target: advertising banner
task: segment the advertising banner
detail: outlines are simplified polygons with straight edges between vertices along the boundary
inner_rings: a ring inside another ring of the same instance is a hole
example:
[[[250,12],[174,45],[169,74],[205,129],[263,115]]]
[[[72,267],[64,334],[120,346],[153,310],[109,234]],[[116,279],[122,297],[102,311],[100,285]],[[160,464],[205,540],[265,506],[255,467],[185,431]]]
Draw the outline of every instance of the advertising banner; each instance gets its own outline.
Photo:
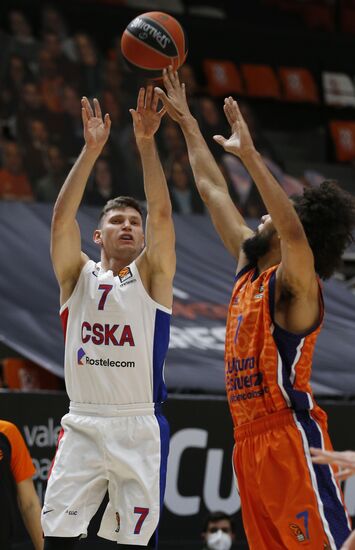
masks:
[[[235,516],[239,548],[246,548],[241,517],[240,501],[234,482],[231,460],[233,445],[233,431],[227,403],[224,398],[201,396],[181,397],[171,396],[164,407],[164,412],[170,423],[171,435],[167,482],[164,506],[160,529],[161,548],[171,548],[175,545],[186,550],[190,548],[197,548],[204,519],[208,512],[219,510]],[[22,393],[0,391],[0,418],[14,422],[20,429],[30,450],[37,471],[34,481],[39,497],[43,499],[48,473],[55,451],[61,416],[68,411],[68,400],[64,393]],[[355,404],[327,403],[321,404],[329,416],[329,428],[334,447],[340,450],[355,449],[355,430],[349,430],[349,419],[354,418]],[[350,514],[355,516],[355,477],[349,479],[345,485],[345,498]],[[94,533],[98,530],[99,517],[95,517],[89,532]],[[73,456],[73,461],[81,458]]]

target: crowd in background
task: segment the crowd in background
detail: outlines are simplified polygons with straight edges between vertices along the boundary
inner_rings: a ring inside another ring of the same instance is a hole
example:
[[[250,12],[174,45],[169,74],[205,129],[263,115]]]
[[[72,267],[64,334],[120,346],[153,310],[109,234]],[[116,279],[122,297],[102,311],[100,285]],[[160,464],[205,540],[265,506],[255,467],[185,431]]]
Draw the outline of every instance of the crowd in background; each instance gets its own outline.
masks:
[[[80,98],[84,95],[90,98],[98,97],[103,111],[110,113],[112,124],[111,137],[92,174],[84,199],[85,204],[100,206],[113,197],[119,195],[131,195],[144,202],[142,170],[134,139],[129,109],[135,106],[138,88],[145,83],[127,68],[121,56],[119,38],[113,39],[111,48],[105,51],[99,48],[90,34],[81,31],[69,33],[63,16],[52,4],[42,7],[40,28],[36,35],[25,13],[17,9],[9,10],[7,26],[0,31],[0,119],[2,132],[0,138],[0,199],[53,202],[70,168],[83,146]],[[221,106],[208,94],[204,85],[199,82],[192,66],[186,63],[180,70],[181,81],[185,81],[191,108],[212,151],[228,183],[232,197],[245,217],[258,217],[264,213],[263,206],[249,176],[238,159],[226,154],[212,139],[213,134],[228,134],[229,130]],[[158,145],[167,178],[174,211],[183,214],[189,213],[204,214],[204,206],[195,189],[183,138],[177,125],[165,116],[158,137]],[[304,183],[285,177],[282,171],[282,164],[262,131],[250,106],[243,102],[241,106],[257,147],[267,160],[270,168],[289,192],[298,192]]]

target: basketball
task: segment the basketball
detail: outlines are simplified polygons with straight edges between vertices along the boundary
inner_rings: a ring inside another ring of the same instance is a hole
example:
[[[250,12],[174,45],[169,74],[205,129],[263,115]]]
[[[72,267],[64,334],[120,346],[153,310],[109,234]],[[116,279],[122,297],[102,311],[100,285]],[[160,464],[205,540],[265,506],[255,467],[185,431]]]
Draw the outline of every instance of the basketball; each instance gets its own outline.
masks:
[[[161,76],[162,70],[171,64],[176,71],[184,62],[187,55],[187,42],[184,30],[180,24],[174,17],[162,12],[149,12],[140,15],[133,19],[126,28],[122,36],[121,43],[122,54],[132,69],[136,71],[143,72],[147,78],[155,78]]]

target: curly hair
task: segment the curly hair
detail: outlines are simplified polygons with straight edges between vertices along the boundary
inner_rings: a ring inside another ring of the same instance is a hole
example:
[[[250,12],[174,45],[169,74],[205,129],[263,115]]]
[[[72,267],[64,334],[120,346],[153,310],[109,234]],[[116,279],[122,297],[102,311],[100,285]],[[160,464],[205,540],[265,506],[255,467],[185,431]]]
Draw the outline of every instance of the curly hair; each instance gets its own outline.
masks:
[[[355,226],[355,198],[339,187],[336,181],[325,181],[317,188],[305,188],[303,195],[292,197],[293,203],[302,223],[311,248],[314,255],[316,272],[323,279],[328,279],[334,272],[341,262],[342,255],[345,249],[354,239],[352,232]]]

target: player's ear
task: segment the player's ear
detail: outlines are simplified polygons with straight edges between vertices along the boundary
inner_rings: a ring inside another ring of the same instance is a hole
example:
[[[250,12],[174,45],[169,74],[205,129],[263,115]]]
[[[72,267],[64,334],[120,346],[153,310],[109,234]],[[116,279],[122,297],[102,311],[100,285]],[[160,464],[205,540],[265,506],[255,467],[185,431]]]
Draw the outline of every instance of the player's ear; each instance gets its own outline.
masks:
[[[93,241],[98,245],[102,245],[101,230],[96,228],[93,234]]]

